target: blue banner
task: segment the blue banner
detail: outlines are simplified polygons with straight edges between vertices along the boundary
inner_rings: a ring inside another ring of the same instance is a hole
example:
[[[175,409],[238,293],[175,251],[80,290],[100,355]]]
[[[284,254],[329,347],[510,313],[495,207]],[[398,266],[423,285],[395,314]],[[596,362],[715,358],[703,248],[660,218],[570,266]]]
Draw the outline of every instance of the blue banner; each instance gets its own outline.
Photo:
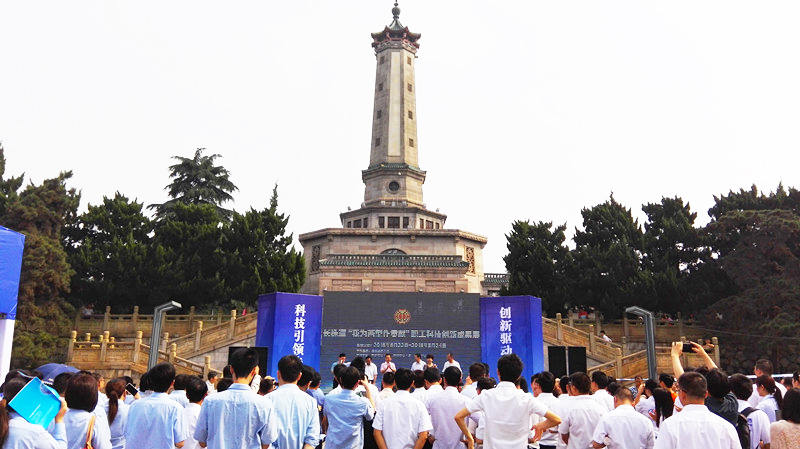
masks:
[[[5,315],[4,319],[15,320],[16,315],[20,276],[25,236],[24,235],[0,226],[0,313]]]
[[[322,308],[323,300],[322,296],[285,293],[271,293],[259,296],[256,338],[255,342],[256,346],[268,348],[268,358],[267,362],[268,374],[276,378],[278,362],[282,356],[293,354],[301,358],[304,364],[312,366],[319,371],[322,321]]]
[[[544,370],[544,348],[542,332],[541,299],[529,296],[515,296],[511,297],[486,297],[480,299],[481,327],[481,340],[482,358],[491,368],[490,375],[495,376],[498,357],[506,354],[515,353],[522,359],[524,366],[522,375],[528,383],[532,375]]]

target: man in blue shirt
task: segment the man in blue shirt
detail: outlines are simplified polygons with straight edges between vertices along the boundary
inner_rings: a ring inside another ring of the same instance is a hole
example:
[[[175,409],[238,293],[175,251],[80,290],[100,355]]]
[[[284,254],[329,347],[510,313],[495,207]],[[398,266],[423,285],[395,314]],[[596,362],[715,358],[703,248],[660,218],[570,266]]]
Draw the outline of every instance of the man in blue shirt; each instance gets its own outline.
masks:
[[[297,384],[302,374],[303,363],[296,355],[288,355],[281,358],[278,363],[278,371],[277,375],[279,387],[269,395],[275,407],[275,413],[280,423],[278,430],[278,437],[274,444],[277,449],[314,449],[318,444],[320,430],[318,408],[316,401],[310,396],[298,388]]]
[[[327,440],[325,444],[327,449],[360,449],[364,444],[363,419],[372,421],[375,411],[374,400],[371,395],[371,390],[367,385],[368,381],[364,379],[359,370],[351,365],[340,376],[342,391],[327,398],[327,406],[323,410],[323,429],[326,429]],[[359,384],[364,385],[367,398],[356,395],[355,390]]]
[[[241,348],[233,353],[230,358],[230,365],[234,382],[227,390],[206,397],[203,402],[194,433],[194,439],[198,441],[201,447],[213,449],[249,449],[258,448],[267,449],[277,439],[277,424],[273,404],[267,397],[253,393],[249,385],[255,375],[258,362],[258,355],[254,348]]]
[[[188,430],[182,406],[174,400],[170,399],[166,392],[172,385],[175,377],[175,367],[167,361],[156,365],[146,374],[149,379],[149,383],[154,393],[148,397],[135,401],[130,407],[125,431],[126,447],[133,449],[163,449],[182,448],[188,435]]]

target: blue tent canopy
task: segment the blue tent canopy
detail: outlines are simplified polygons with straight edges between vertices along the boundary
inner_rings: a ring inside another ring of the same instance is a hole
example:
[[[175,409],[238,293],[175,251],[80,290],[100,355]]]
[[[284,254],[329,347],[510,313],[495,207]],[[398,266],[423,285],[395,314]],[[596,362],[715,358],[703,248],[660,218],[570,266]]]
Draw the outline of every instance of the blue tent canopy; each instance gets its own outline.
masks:
[[[16,316],[20,276],[25,236],[24,235],[1,226],[0,227],[0,319],[5,315],[5,319],[14,320]]]

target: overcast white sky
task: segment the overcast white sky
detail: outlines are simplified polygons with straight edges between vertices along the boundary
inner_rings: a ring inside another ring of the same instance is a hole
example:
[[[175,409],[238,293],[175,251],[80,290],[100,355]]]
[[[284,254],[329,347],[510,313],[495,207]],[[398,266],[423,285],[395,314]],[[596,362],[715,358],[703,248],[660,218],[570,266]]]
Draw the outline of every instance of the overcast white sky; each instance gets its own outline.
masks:
[[[611,192],[642,221],[641,204],[680,195],[706,223],[714,195],[756,184],[763,190],[773,190],[779,182],[800,188],[800,26],[800,2],[682,1],[459,2],[404,0],[400,22],[422,35],[416,78],[420,166],[429,173],[424,190],[427,207],[449,214],[447,226],[488,236],[484,260],[486,272],[504,272],[505,237],[514,219],[567,222],[570,232],[581,223],[580,210],[605,201]],[[375,63],[370,34],[390,24],[392,2],[371,0],[329,1],[52,1],[4,1],[0,7],[0,136],[8,159],[7,174],[25,174],[36,183],[63,170],[75,171],[70,185],[83,191],[82,209],[117,191],[146,204],[163,202],[172,155],[191,156],[198,146],[220,154],[238,189],[234,209],[266,207],[274,182],[279,184],[279,208],[291,216],[290,229],[294,235],[340,224],[337,214],[364,201],[360,171],[368,166]]]

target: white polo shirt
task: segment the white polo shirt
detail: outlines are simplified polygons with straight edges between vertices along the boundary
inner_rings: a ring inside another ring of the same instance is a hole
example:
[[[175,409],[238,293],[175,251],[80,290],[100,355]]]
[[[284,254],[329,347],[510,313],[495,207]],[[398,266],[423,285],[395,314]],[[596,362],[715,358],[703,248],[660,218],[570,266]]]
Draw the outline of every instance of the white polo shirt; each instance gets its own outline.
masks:
[[[603,415],[594,430],[592,440],[599,444],[604,444],[610,449],[652,449],[655,441],[654,430],[650,420],[634,410],[633,406],[624,404]]]
[[[761,440],[766,444],[771,443],[770,432],[770,424],[769,419],[765,413],[761,410],[756,409],[750,413],[747,417],[750,430],[751,444],[751,449],[757,449]],[[738,412],[741,413],[746,408],[751,407],[748,401],[738,400]]]
[[[763,397],[756,408],[760,410],[764,411],[768,418],[770,423],[777,421],[777,415],[776,415],[778,408],[777,403],[772,394]]]
[[[412,449],[417,441],[419,433],[433,430],[430,417],[423,403],[410,395],[408,391],[399,390],[396,394],[381,402],[373,422],[373,428],[382,431],[382,435],[386,442],[387,447],[391,449]]]
[[[551,393],[546,393],[542,392],[535,398],[547,406],[548,410],[552,412],[560,417],[560,405],[563,403]],[[561,438],[558,434],[558,430],[555,426],[554,428],[546,429],[539,441],[539,445],[556,446]]]
[[[365,364],[365,375],[369,381],[374,381],[377,375],[377,373],[378,369],[376,364],[372,363],[368,364]]]
[[[428,397],[428,410],[430,414],[435,440],[433,444],[433,449],[465,449],[465,444],[460,442],[464,437],[462,432],[454,418],[458,412],[465,408],[470,399],[460,394],[457,388],[449,386],[442,391]]]
[[[710,412],[705,405],[689,404],[684,406],[681,412],[675,414],[663,421],[660,427],[659,434],[654,447],[656,449],[741,449],[736,429],[726,420]]]
[[[562,409],[561,422],[559,426],[559,433],[563,435],[569,435],[567,446],[568,449],[586,449],[591,442],[593,432],[602,415],[609,411],[590,395],[571,396],[571,398]]]
[[[413,371],[424,371],[426,367],[426,366],[425,362],[421,361],[417,362],[413,362],[410,369]]]
[[[483,444],[484,449],[518,449],[527,447],[528,436],[530,429],[530,417],[533,413],[544,417],[548,410],[544,404],[532,396],[517,389],[514,383],[506,381],[501,381],[496,388],[482,391],[476,398],[469,401],[466,408],[471,414],[482,410],[485,414],[485,425]]]
[[[599,403],[607,408],[607,411],[611,411],[614,410],[614,401],[612,396],[604,389],[599,389],[591,396]]]

